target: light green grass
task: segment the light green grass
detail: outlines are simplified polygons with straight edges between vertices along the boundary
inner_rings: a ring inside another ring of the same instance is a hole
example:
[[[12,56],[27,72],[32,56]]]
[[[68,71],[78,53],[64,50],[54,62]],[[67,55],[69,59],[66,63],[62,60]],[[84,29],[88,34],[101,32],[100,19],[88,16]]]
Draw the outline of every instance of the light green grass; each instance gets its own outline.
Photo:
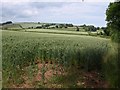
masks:
[[[88,35],[88,33],[87,32],[83,32],[71,31],[64,30],[52,29],[28,29],[25,31],[32,32],[44,33],[48,33],[61,34],[70,34],[73,35],[71,34],[76,35]]]
[[[23,28],[18,24],[10,24],[2,26],[3,29],[16,30],[21,30]]]
[[[30,22],[32,23],[26,23],[28,22],[24,23],[16,23],[18,24],[22,26],[22,27],[26,29],[26,28],[31,27],[36,28],[34,27],[41,26],[41,24]]]

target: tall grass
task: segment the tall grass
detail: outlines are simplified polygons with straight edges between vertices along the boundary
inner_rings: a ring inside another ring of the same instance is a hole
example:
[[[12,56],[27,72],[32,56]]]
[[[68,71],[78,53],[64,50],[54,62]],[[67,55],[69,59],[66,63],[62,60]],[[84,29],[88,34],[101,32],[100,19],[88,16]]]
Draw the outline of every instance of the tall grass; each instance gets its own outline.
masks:
[[[2,31],[0,29],[0,88],[2,88]]]
[[[3,37],[2,41],[3,41],[2,47],[3,51],[2,50],[3,58],[3,85],[6,85],[6,87],[9,82],[18,83],[22,81],[20,80],[16,81],[16,79],[21,77],[22,73],[22,71],[21,70],[30,65],[34,65],[36,60],[39,58],[39,60],[44,61],[52,61],[52,62],[61,64],[65,67],[70,67],[75,66],[73,67],[79,66],[83,68],[84,70],[88,71],[92,70],[96,70],[100,71],[102,68],[103,57],[108,50],[109,46],[109,40],[105,39],[98,38],[87,36],[77,36],[73,35],[69,36],[66,35],[64,36],[61,35],[37,34],[21,32],[13,32],[3,31]]]
[[[112,44],[112,48],[110,48],[104,60],[105,60],[104,63],[104,72],[106,79],[109,83],[111,87],[116,88],[120,88],[120,55],[119,57],[120,53],[120,45],[116,43],[112,43],[111,46]]]

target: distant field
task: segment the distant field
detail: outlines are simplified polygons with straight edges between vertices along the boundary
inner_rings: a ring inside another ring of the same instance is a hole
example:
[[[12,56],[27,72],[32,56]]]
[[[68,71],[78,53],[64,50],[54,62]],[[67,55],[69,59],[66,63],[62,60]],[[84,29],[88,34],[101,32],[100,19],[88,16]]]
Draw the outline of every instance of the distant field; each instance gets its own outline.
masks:
[[[19,24],[10,24],[2,26],[1,25],[1,30],[3,28],[4,29],[15,30],[19,30],[23,29],[21,25]]]
[[[49,33],[60,34],[65,34],[78,35],[88,35],[88,32],[84,32],[76,31],[69,31],[65,29],[64,30],[52,29],[26,29],[26,31],[31,32],[45,33]]]
[[[74,25],[74,27],[62,28],[57,28],[59,29],[55,28],[57,30],[70,31],[76,31],[76,27]],[[84,31],[86,30],[81,27],[79,27],[79,31],[77,32],[81,31],[79,32],[86,32]]]
[[[33,27],[34,29],[37,25],[38,26],[42,24],[34,23],[15,23],[20,25],[24,28]]]
[[[3,28],[4,30],[8,30],[21,31],[33,32],[42,33],[48,33],[59,34],[63,34],[78,35],[88,35],[88,32],[85,32],[83,28],[79,27],[79,31],[76,31],[76,27],[61,28],[47,29],[28,29],[29,27],[33,27],[34,28],[42,24],[34,23],[14,23],[16,24],[12,24],[4,25]]]
[[[19,23],[9,24],[3,26],[3,29],[13,30],[11,29],[16,30],[24,29],[33,28],[32,30],[36,28],[37,27],[44,25],[46,23],[39,23],[41,24],[35,23],[27,23],[23,22]],[[52,28],[54,29],[50,28],[53,30],[57,30],[66,31],[76,31],[76,27],[74,26],[72,27],[71,27],[63,28],[65,27],[61,28]],[[86,31],[81,27],[79,27],[79,31],[82,32]],[[0,28],[2,28],[1,25]]]
[[[35,27],[40,25],[42,24],[34,23],[15,23],[11,24],[7,24],[3,26],[3,29],[9,29],[12,30],[10,29],[16,30],[23,29],[31,27]]]

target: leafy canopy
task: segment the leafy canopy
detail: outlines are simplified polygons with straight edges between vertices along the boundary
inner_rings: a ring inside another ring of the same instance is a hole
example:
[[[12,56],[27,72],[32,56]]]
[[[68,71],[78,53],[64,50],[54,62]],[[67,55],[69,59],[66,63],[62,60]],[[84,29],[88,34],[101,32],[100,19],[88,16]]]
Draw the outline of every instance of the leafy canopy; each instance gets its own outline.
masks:
[[[120,42],[120,2],[113,2],[115,3],[110,3],[107,10],[106,11],[106,21],[108,22],[107,25],[107,26],[110,31],[111,36],[112,40],[116,42]]]

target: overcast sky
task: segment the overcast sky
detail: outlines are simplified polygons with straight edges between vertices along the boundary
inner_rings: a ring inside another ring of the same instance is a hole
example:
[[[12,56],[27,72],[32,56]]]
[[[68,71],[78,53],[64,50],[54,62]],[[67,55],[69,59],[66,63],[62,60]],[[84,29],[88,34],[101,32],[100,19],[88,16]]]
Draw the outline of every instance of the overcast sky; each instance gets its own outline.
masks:
[[[82,0],[78,2],[78,0],[73,0],[77,2],[74,2],[70,0],[68,1],[70,2],[63,2],[63,0],[57,0],[60,2],[44,2],[46,0],[42,0],[43,2],[37,1],[37,2],[34,0],[35,1],[27,0],[16,0],[18,1],[12,0],[3,0],[1,4],[2,4],[2,6],[0,5],[2,8],[2,14],[0,16],[0,22],[3,22],[11,20],[11,21],[16,22],[52,22],[63,23],[67,23],[80,24],[78,25],[84,24],[88,24],[98,26],[106,26],[105,17],[106,17],[105,14],[107,8],[110,1],[104,2],[95,2],[95,0],[92,1],[92,2],[85,0],[82,3]]]

